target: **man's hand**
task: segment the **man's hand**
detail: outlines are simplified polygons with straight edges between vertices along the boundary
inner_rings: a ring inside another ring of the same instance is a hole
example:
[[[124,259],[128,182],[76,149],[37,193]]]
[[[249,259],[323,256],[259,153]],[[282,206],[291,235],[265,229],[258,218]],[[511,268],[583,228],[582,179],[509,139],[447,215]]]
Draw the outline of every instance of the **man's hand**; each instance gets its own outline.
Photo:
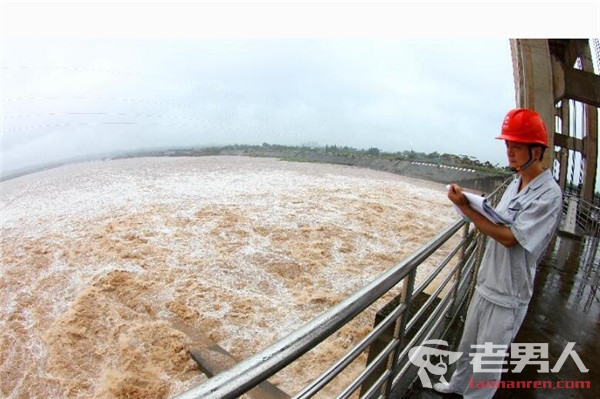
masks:
[[[463,193],[461,187],[455,184],[450,184],[448,190],[447,196],[455,205],[461,208],[468,206],[468,201],[466,197]]]
[[[448,187],[448,198],[458,207],[459,207],[463,215],[473,222],[476,228],[482,233],[489,236],[508,248],[519,243],[518,242],[509,228],[505,226],[495,224],[469,206],[469,203],[461,188],[455,184],[450,184]]]

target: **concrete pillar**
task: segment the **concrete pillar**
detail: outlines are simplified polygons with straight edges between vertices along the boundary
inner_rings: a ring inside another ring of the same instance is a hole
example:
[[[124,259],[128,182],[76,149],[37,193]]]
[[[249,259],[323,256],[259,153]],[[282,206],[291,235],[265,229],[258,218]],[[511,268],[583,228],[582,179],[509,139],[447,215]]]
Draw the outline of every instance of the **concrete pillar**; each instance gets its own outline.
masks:
[[[591,202],[594,194],[598,156],[598,107],[600,107],[600,77],[594,74],[589,39],[511,39],[511,45],[517,106],[533,109],[541,115],[548,129],[550,147],[549,156],[543,160],[543,166],[547,168],[553,167],[555,157],[560,161],[559,182],[564,189],[566,182],[568,149],[582,154],[582,176],[583,184],[581,196],[585,201]],[[583,138],[578,138],[569,128],[569,119],[579,120],[578,115],[574,115],[574,119],[569,117],[569,101],[577,101],[583,104]],[[562,123],[559,135],[556,115],[561,117]],[[557,114],[556,105],[561,103],[561,112]],[[554,145],[562,147],[561,151],[554,151]],[[575,68],[576,61],[580,65]]]
[[[573,235],[577,235],[577,219],[579,198],[575,196],[569,197],[566,217],[564,220],[563,231]]]
[[[560,164],[559,177],[559,185],[564,192],[567,184],[567,180],[569,161],[569,153],[568,148],[564,147],[560,147],[560,151],[558,155],[558,159]],[[570,110],[569,101],[564,101],[566,102],[562,102],[560,110],[561,124],[561,133],[564,135],[568,135],[569,131],[570,121]]]
[[[516,104],[520,107],[532,109],[539,113],[547,127],[550,149],[553,149],[553,139],[555,131],[555,110],[552,67],[548,40],[542,39],[510,39],[515,84]],[[544,168],[550,168],[553,163],[553,151],[548,151],[549,155],[544,157],[543,164]]]
[[[598,157],[598,110],[595,106],[589,105],[585,105],[586,121],[586,135],[584,138],[584,169],[582,196],[585,201],[592,203],[595,189],[600,191],[600,187],[596,188],[595,187]]]

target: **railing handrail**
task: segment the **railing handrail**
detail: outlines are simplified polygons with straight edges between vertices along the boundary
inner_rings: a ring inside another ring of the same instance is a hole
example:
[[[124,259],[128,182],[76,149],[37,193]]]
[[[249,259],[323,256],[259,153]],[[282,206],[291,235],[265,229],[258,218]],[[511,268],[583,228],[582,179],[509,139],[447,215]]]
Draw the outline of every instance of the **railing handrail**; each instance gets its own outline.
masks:
[[[365,286],[338,304],[325,311],[310,321],[257,354],[242,361],[230,369],[213,377],[204,383],[176,396],[177,399],[208,398],[223,399],[237,397],[270,377],[323,341],[368,307],[396,285],[432,254],[468,222],[463,220],[458,220],[432,239],[425,245],[397,265],[392,267]]]
[[[382,274],[347,298],[317,316],[264,350],[242,361],[231,368],[213,377],[204,383],[178,395],[176,399],[214,398],[219,399],[236,398],[263,382],[321,343],[366,309],[390,290],[401,282],[407,285],[412,294],[412,283],[418,267],[428,258],[453,237],[463,226],[468,233],[468,221],[460,218],[408,257]],[[386,381],[393,377],[388,369],[367,391],[374,392]],[[509,184],[510,178],[488,196],[494,205],[498,195]],[[405,311],[411,302],[410,293],[406,303],[394,311],[396,320]],[[400,340],[396,339],[385,348],[386,356],[390,350],[397,350]],[[341,368],[347,359],[343,358],[334,368]],[[457,247],[466,245],[466,240],[462,240]],[[372,341],[373,337],[369,336],[363,340]],[[384,327],[380,325],[373,330],[380,330]],[[441,303],[450,303],[448,297]],[[380,353],[378,359],[385,355]],[[439,317],[435,325],[440,323]],[[354,385],[361,382],[355,380]],[[450,252],[456,254],[456,249]],[[410,348],[404,348],[404,353]],[[370,398],[370,392],[365,395]],[[439,267],[436,274],[440,271]]]

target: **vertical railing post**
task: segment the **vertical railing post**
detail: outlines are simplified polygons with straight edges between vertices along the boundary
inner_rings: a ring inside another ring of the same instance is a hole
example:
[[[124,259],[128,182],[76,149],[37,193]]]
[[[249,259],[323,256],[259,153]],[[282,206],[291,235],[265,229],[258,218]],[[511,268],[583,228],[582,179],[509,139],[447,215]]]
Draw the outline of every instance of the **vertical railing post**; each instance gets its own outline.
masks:
[[[396,369],[399,361],[398,357],[405,343],[406,326],[410,317],[410,310],[416,275],[418,267],[416,267],[405,277],[400,297],[400,304],[406,304],[406,309],[396,321],[394,328],[393,339],[397,340],[398,344],[388,360],[387,369],[392,370]],[[388,397],[392,388],[393,378],[388,378],[387,382],[385,385],[384,397]]]
[[[476,238],[477,241],[475,253],[475,260],[472,273],[466,300],[467,306],[470,302],[473,294],[474,293],[479,269],[482,262],[484,251],[485,253],[485,248],[488,237],[482,233],[478,232]]]
[[[452,296],[453,296],[452,302],[453,302],[452,306],[449,311],[446,315],[446,317],[452,317],[458,310],[458,301],[459,287],[462,276],[463,270],[467,262],[466,255],[466,249],[469,244],[468,240],[469,234],[469,223],[465,223],[463,230],[463,234],[462,245],[460,252],[459,266],[456,273],[455,278],[455,285]]]

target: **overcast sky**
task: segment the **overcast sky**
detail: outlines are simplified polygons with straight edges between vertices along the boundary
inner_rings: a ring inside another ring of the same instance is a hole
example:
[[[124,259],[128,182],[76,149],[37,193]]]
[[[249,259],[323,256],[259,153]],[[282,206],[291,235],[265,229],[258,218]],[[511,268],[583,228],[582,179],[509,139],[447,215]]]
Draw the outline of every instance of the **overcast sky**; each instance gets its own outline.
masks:
[[[359,3],[338,2],[297,4],[289,2],[185,3],[131,2],[71,3],[10,1],[2,6],[1,94],[2,100],[2,174],[37,164],[110,151],[174,146],[266,143],[297,145],[308,143],[380,149],[391,152],[409,150],[470,155],[495,164],[505,165],[504,144],[496,139],[504,113],[515,105],[513,75],[508,33],[456,29],[453,23],[448,27],[448,8],[428,2],[359,7]],[[487,8],[476,27],[498,19]]]

